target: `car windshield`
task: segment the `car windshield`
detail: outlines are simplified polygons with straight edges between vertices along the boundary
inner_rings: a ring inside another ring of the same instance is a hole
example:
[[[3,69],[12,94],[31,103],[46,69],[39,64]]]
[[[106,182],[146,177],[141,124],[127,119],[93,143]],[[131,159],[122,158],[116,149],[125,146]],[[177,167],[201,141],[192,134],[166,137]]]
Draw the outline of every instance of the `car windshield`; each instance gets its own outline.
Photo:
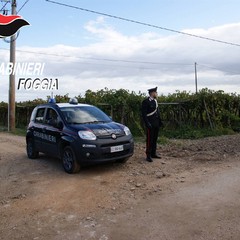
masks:
[[[74,107],[67,107],[61,108],[61,110],[64,116],[66,121],[71,124],[79,124],[90,123],[109,122],[112,120],[106,114],[96,107],[92,106],[78,106]]]

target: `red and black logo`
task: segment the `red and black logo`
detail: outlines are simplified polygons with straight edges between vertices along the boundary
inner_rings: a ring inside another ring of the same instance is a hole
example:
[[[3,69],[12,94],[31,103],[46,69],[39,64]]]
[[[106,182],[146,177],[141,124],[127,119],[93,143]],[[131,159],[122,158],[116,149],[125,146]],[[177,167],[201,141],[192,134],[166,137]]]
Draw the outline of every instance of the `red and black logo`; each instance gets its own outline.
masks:
[[[7,16],[0,14],[0,38],[9,37],[13,35],[22,27],[30,24],[20,16],[18,15],[13,15]]]

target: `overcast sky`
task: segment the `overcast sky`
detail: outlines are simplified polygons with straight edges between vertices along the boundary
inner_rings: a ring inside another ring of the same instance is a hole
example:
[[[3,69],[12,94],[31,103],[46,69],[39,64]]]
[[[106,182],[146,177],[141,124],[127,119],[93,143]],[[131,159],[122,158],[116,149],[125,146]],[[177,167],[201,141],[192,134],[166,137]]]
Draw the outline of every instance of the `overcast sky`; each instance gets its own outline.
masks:
[[[57,78],[59,82],[59,89],[52,94],[67,94],[71,96],[82,95],[89,89],[95,91],[106,87],[110,89],[118,89],[122,88],[137,92],[146,92],[148,88],[158,86],[160,94],[172,93],[177,90],[195,92],[195,84],[194,63],[197,62],[198,89],[205,88],[240,93],[239,85],[240,69],[240,46],[231,45],[189,36],[161,29],[165,28],[231,43],[240,44],[240,21],[239,17],[240,1],[236,0],[203,0],[199,1],[191,0],[95,0],[55,0],[77,7],[105,13],[157,26],[157,28],[124,21],[72,8],[65,7],[42,0],[29,0],[19,13],[31,26],[22,27],[18,37],[16,58],[17,62],[40,62],[45,63],[44,73],[40,78]],[[16,101],[32,100],[39,97],[45,99],[52,91],[16,90]],[[8,100],[8,76],[0,75],[0,102]],[[9,43],[1,39],[0,52],[1,62],[7,63],[9,59]],[[27,1],[18,0],[18,10]],[[16,76],[16,88],[20,77]],[[34,79],[40,76],[33,76]],[[30,76],[21,76],[26,78]]]

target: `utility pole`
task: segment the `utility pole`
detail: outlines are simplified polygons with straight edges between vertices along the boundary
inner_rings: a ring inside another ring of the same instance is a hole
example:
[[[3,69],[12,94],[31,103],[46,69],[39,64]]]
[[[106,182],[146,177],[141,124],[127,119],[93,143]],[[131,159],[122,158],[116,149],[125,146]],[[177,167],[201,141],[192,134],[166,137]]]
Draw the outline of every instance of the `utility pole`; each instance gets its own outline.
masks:
[[[196,95],[198,93],[198,89],[197,76],[197,63],[195,62],[194,66],[195,64],[195,83],[196,91]]]
[[[8,113],[8,131],[14,131],[15,129],[15,76],[12,70],[12,72],[9,77],[9,94]],[[15,65],[15,59],[16,41],[16,36],[15,33],[12,37],[11,35],[10,46],[10,63],[13,63],[13,68]],[[16,9],[17,5],[16,0],[12,0],[11,5],[12,11],[12,15],[16,15]]]

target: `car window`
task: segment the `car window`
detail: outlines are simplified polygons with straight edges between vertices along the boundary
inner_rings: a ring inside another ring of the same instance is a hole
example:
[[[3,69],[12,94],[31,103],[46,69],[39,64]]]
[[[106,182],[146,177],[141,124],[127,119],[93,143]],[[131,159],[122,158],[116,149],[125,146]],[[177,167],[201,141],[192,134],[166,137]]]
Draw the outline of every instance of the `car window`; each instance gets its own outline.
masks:
[[[46,116],[45,123],[52,126],[56,126],[57,124],[58,119],[58,115],[56,111],[54,109],[50,108],[48,108],[47,111]]]
[[[84,106],[79,107],[66,107],[61,109],[66,121],[69,123],[76,124],[90,123],[103,122],[110,122],[111,120],[106,114],[99,109],[95,107],[91,106]]]
[[[36,111],[37,113],[37,108],[34,108],[31,115],[30,121],[35,121]]]
[[[45,108],[39,108],[37,111],[35,121],[37,123],[43,123],[44,116]]]

